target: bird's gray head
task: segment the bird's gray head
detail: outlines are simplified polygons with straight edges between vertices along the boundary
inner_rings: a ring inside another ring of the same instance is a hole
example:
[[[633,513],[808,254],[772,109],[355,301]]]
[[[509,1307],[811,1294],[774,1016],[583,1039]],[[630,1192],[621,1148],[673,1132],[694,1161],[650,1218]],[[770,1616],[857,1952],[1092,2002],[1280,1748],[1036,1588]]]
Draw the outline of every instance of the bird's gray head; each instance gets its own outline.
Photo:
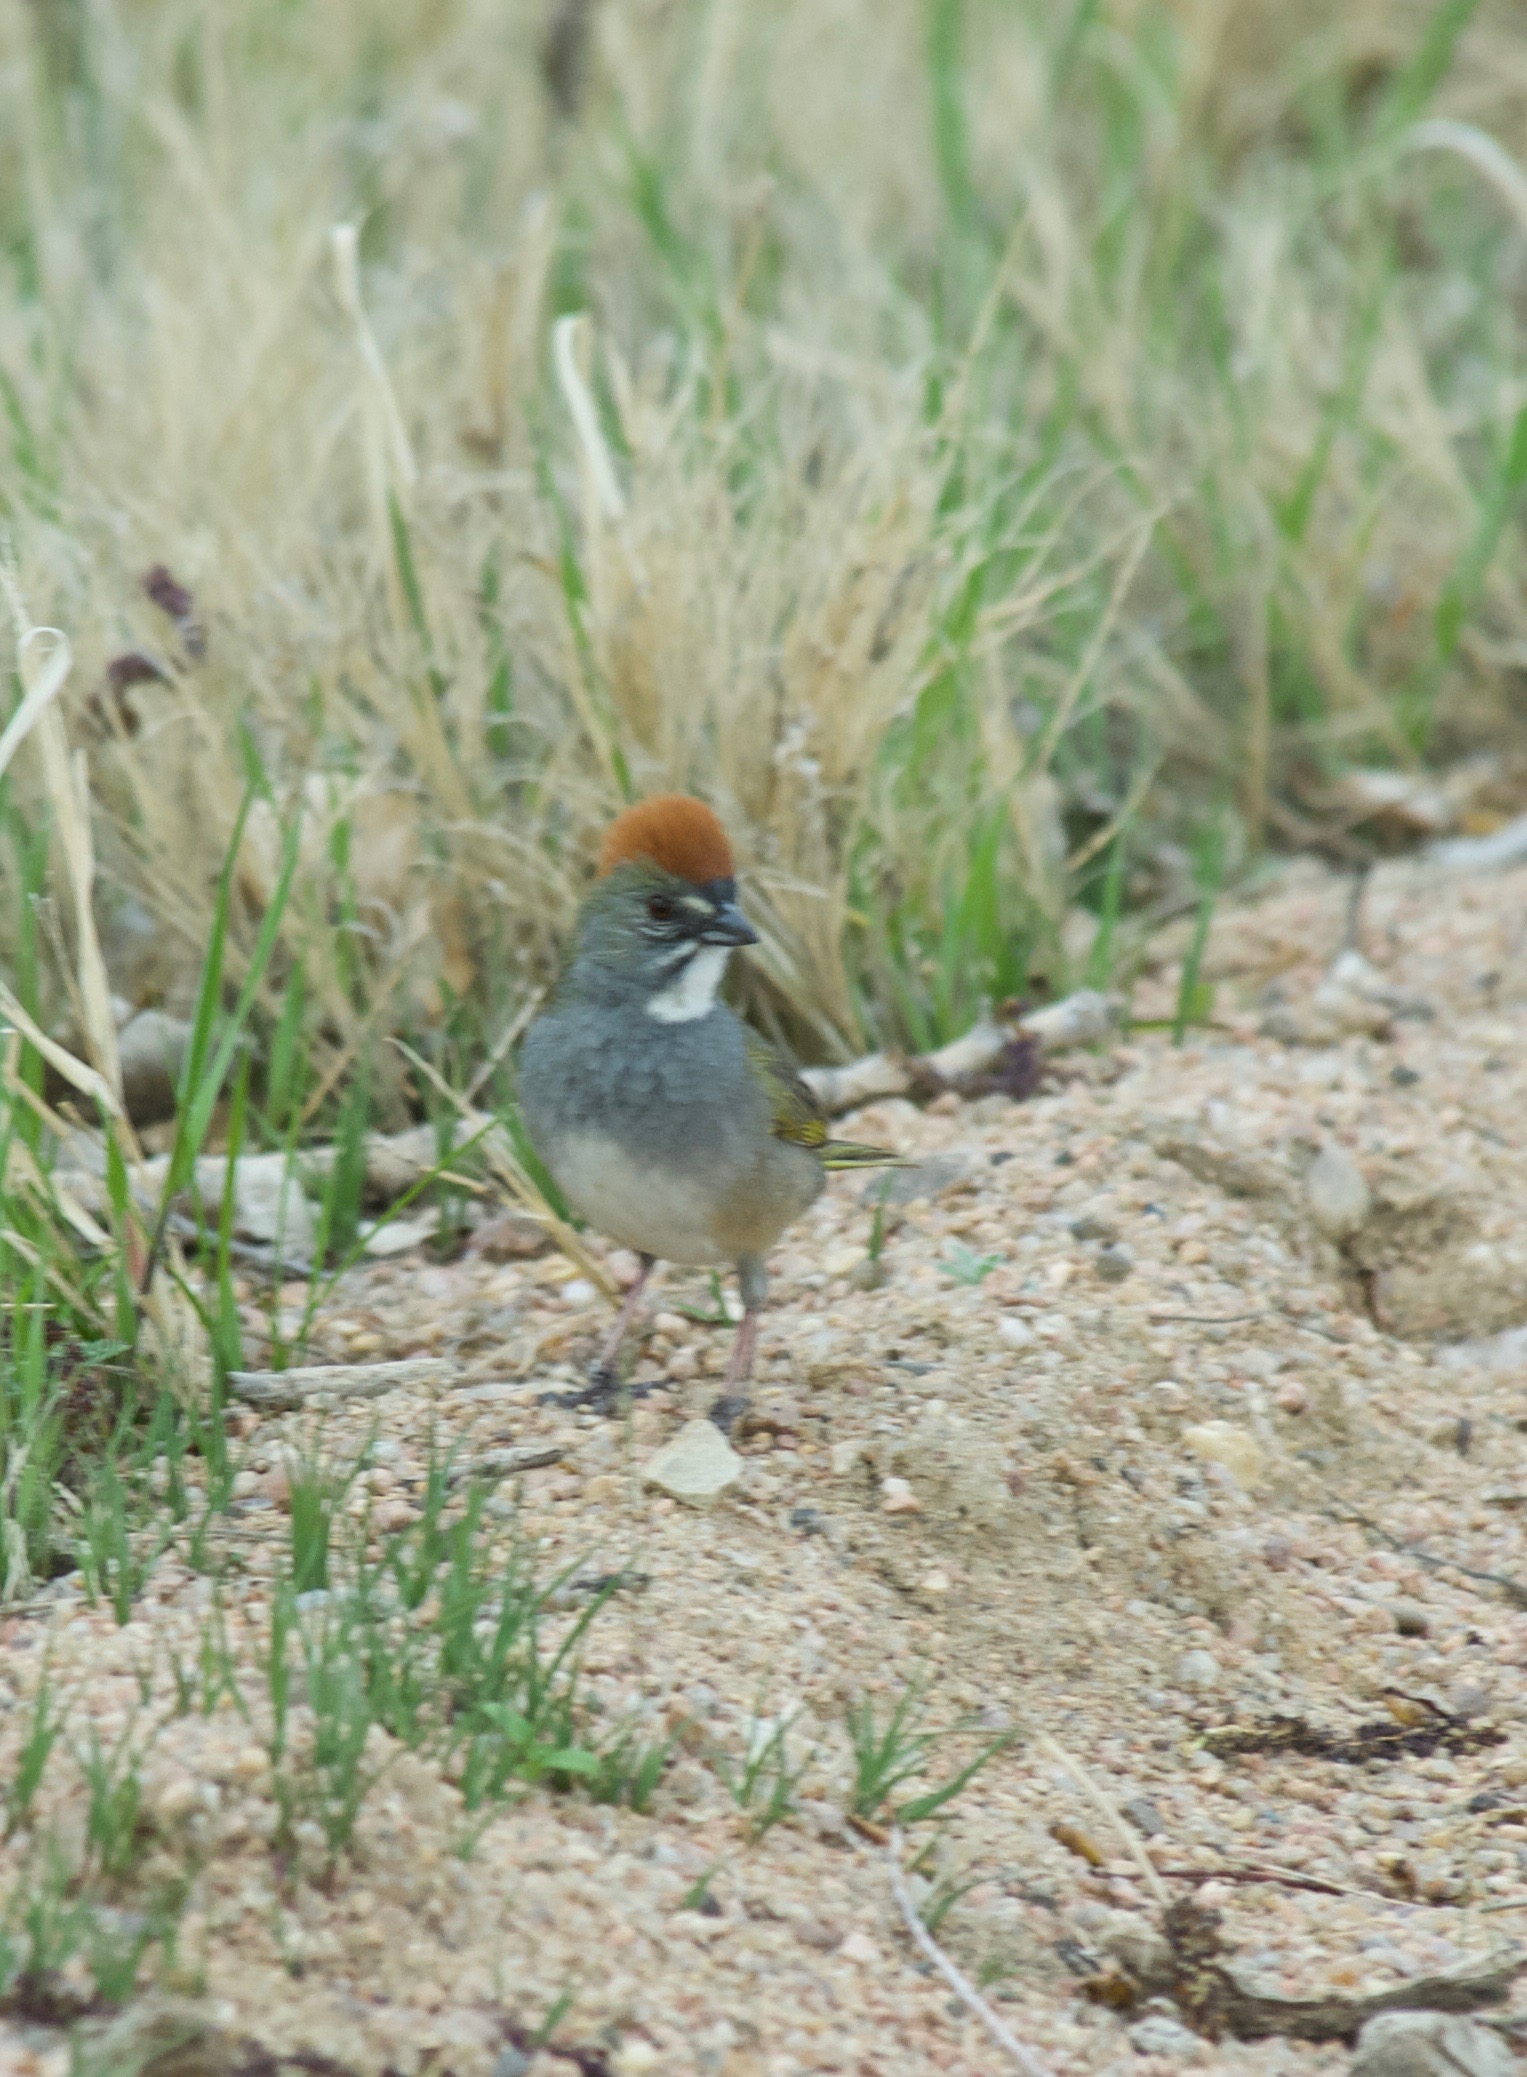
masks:
[[[711,1011],[733,947],[757,942],[757,935],[738,905],[733,877],[721,874],[699,884],[640,858],[619,865],[598,883],[582,909],[566,986],[573,992],[639,1007],[658,1022],[688,1022]]]
[[[758,940],[737,904],[732,853],[721,824],[708,804],[684,795],[661,795],[628,808],[607,830],[600,856],[598,880],[582,911],[566,986],[573,994],[640,1008],[659,1023],[686,1023],[710,1013],[732,948]]]

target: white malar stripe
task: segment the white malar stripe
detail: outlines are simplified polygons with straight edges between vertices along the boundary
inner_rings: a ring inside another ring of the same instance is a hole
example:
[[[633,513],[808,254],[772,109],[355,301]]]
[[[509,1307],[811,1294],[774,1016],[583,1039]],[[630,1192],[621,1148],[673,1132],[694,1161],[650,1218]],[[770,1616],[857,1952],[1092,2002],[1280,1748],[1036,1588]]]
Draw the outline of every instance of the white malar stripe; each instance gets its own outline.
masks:
[[[700,945],[689,957],[673,982],[653,995],[646,1005],[647,1015],[665,1023],[683,1023],[703,1017],[711,1011],[730,956],[730,947]]]

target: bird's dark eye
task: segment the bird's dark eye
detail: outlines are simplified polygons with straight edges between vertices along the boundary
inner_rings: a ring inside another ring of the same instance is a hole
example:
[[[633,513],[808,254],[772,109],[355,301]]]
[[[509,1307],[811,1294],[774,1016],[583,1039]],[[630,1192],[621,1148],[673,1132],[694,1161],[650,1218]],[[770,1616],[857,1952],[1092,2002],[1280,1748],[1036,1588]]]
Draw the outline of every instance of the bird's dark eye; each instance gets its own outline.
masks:
[[[675,913],[674,905],[670,898],[660,894],[655,894],[648,897],[646,904],[647,913],[652,920],[659,922],[671,921]]]

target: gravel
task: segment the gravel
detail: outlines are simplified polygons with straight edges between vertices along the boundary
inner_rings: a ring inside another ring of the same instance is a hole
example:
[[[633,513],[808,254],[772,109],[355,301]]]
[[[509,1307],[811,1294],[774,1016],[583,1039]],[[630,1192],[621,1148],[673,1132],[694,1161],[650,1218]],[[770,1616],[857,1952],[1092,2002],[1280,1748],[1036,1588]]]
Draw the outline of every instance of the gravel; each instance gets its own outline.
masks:
[[[669,1445],[714,1401],[730,1338],[679,1309],[707,1307],[703,1277],[666,1273],[622,1417],[540,1403],[582,1383],[608,1309],[560,1257],[371,1260],[342,1278],[319,1318],[314,1362],[444,1359],[449,1379],[323,1409],[237,1411],[248,1489],[212,1539],[225,1573],[220,1619],[241,1692],[174,1715],[172,1665],[195,1666],[213,1618],[213,1588],[172,1545],[122,1628],[69,1577],[2,1622],[0,1773],[11,1773],[45,1663],[78,1747],[166,1718],[142,1765],[156,1852],[195,1868],[179,1952],[204,1960],[204,2003],[233,2034],[379,2071],[489,2077],[504,2057],[503,2014],[533,2028],[571,1990],[558,2040],[602,2047],[617,2074],[989,2076],[992,2045],[906,1940],[877,1837],[843,1822],[853,1782],[843,1705],[868,1697],[882,1720],[915,1682],[935,1725],[1011,1724],[1014,1738],[946,1809],[928,1868],[964,1889],[940,1923],[938,1939],[1052,2073],[1171,2069],[1200,2057],[1231,2073],[1338,2072],[1347,2050],[1278,2040],[1200,2047],[1172,2011],[1093,2004],[1080,1989],[1121,1919],[1149,1933],[1156,1902],[1134,1855],[1196,1871],[1239,1972],[1286,1996],[1365,1995],[1477,1958],[1527,1913],[1527,1649],[1520,1426],[1527,1371],[1526,874],[1437,881],[1418,865],[1387,865],[1369,878],[1362,950],[1401,999],[1433,1010],[1312,1044],[1259,1034],[1271,982],[1295,1012],[1313,1000],[1344,941],[1350,882],[1306,865],[1216,919],[1203,972],[1216,986],[1216,1028],[1179,1049],[1151,1036],[1067,1060],[1035,1100],[874,1104],[842,1127],[909,1153],[884,1224],[880,1287],[865,1288],[871,1208],[836,1183],[778,1251],[752,1406],[728,1485],[699,1509],[642,1480]],[[259,1667],[294,1455],[350,1463],[376,1441],[343,1509],[393,1529],[415,1520],[432,1449],[496,1466],[498,1521],[536,1543],[545,1570],[622,1582],[586,1632],[584,1678],[609,1722],[635,1711],[675,1744],[647,1816],[540,1789],[474,1819],[440,1765],[383,1743],[352,1851],[327,1884],[292,1879],[277,1861]],[[1505,1742],[1357,1767],[1277,1754],[1220,1762],[1198,1742],[1208,1725],[1289,1714],[1338,1731],[1385,1716],[1397,1695],[1497,1724]],[[799,1809],[759,1835],[723,1785],[762,1720],[786,1723]],[[1310,1149],[1339,1149],[1371,1198],[1361,1222],[1312,1215]],[[0,2020],[0,2070],[41,2077],[62,2036]],[[1167,932],[1135,1014],[1170,1016],[1184,942]],[[80,1824],[85,1792],[60,1756],[39,1797],[39,1823]],[[1123,1837],[1038,1745],[1047,1732],[1133,1820]],[[930,1778],[973,1752],[972,1732],[934,1752]],[[0,1844],[8,1884],[24,1870],[22,1837]],[[949,1270],[994,1255],[974,1284]]]

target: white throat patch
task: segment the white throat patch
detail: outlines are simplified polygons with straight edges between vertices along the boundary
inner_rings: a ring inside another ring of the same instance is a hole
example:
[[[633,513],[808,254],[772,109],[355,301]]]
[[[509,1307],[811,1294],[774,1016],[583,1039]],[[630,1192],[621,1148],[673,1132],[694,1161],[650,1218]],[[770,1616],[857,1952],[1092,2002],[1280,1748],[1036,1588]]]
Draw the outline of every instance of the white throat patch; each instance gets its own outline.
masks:
[[[681,1023],[698,1019],[708,1014],[714,1006],[718,988],[724,975],[730,953],[730,947],[701,945],[689,956],[673,981],[650,998],[645,1007],[648,1015],[663,1023]]]

